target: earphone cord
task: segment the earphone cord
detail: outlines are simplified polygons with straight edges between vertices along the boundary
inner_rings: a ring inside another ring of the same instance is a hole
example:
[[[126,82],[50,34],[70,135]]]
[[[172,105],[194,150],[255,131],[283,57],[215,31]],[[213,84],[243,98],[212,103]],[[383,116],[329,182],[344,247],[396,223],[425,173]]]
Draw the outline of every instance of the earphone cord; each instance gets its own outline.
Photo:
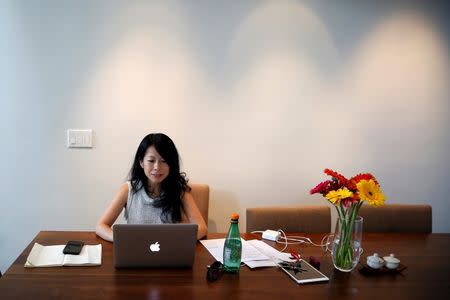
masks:
[[[324,240],[328,238],[331,235],[326,235],[324,236],[319,244],[314,243],[311,239],[307,237],[297,236],[286,236],[285,232],[281,229],[276,230],[282,235],[276,240],[276,243],[280,243],[285,245],[283,249],[279,252],[284,252],[288,246],[288,245],[305,243],[310,244],[314,246],[321,247],[324,254],[328,249],[329,251],[329,244],[328,240],[324,244]],[[262,233],[265,231],[253,231],[250,233]]]
[[[324,240],[329,236],[325,235],[322,239],[320,244],[317,244],[313,242],[310,238],[301,236],[286,236],[286,235],[283,230],[279,229],[278,230],[281,234],[281,236],[277,239],[276,243],[282,243],[285,245],[282,251],[281,249],[281,253],[282,252],[286,249],[288,245],[293,244],[298,244],[305,243],[310,244],[314,246],[321,247],[328,247],[328,243],[324,244]]]

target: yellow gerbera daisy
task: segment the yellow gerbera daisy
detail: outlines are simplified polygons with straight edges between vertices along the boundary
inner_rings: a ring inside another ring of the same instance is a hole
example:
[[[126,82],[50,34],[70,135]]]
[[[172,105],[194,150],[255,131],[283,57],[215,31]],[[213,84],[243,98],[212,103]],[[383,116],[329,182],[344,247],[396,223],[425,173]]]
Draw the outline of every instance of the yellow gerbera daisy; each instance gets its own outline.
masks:
[[[346,188],[342,188],[335,191],[333,190],[327,193],[325,197],[332,203],[336,205],[339,205],[342,199],[353,197],[353,192],[352,192]]]
[[[379,206],[384,205],[385,199],[385,197],[379,187],[378,184],[376,184],[374,180],[370,179],[371,180],[363,180],[359,181],[356,185],[360,199],[363,201],[368,201],[370,205],[375,206]]]

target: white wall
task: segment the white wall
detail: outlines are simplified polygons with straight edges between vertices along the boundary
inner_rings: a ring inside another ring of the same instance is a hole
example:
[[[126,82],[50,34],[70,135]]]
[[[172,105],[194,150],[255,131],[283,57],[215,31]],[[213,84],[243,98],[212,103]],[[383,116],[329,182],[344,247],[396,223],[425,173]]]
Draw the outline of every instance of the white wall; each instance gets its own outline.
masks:
[[[328,166],[350,176],[358,172],[373,172],[381,183],[389,203],[430,203],[433,207],[433,232],[450,232],[449,209],[450,177],[449,148],[449,10],[446,1],[391,1],[387,4],[375,6],[372,1],[30,1],[2,0],[0,4],[0,123],[1,127],[0,184],[0,269],[3,273],[39,230],[93,230],[96,221],[125,178],[137,146],[144,135],[151,132],[164,132],[173,138],[182,156],[183,167],[192,182],[208,183],[211,188],[209,231],[226,231],[230,212],[241,213],[241,230],[245,229],[245,208],[255,206],[299,204],[328,205],[323,198],[309,195],[308,190],[327,177],[321,171]],[[64,146],[67,128],[93,128],[96,146],[92,149],[69,149]]]

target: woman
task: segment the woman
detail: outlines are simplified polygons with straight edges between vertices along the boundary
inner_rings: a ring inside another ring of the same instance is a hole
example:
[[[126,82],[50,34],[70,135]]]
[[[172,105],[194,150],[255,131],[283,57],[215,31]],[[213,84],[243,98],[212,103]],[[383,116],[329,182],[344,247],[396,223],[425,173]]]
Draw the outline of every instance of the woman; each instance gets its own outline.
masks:
[[[167,136],[161,133],[147,135],[141,142],[137,150],[132,167],[129,174],[129,180],[121,186],[118,192],[98,222],[96,228],[96,234],[106,240],[113,241],[112,226],[124,207],[125,210],[125,218],[129,224],[160,223],[194,223],[198,225],[198,231],[197,238],[199,239],[205,236],[207,232],[207,226],[192,196],[184,173],[180,172],[178,152],[172,140]]]

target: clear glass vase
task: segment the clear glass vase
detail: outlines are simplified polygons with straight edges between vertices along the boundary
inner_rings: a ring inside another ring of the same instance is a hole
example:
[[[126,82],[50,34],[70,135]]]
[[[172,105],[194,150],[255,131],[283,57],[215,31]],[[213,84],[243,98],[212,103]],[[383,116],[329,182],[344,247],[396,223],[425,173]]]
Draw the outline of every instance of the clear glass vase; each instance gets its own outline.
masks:
[[[358,216],[352,220],[352,218],[342,220],[338,217],[336,224],[335,232],[333,236],[333,241],[331,251],[332,260],[335,268],[344,272],[350,272],[355,268],[359,261],[361,255],[363,251],[362,247],[362,235],[363,217]]]

